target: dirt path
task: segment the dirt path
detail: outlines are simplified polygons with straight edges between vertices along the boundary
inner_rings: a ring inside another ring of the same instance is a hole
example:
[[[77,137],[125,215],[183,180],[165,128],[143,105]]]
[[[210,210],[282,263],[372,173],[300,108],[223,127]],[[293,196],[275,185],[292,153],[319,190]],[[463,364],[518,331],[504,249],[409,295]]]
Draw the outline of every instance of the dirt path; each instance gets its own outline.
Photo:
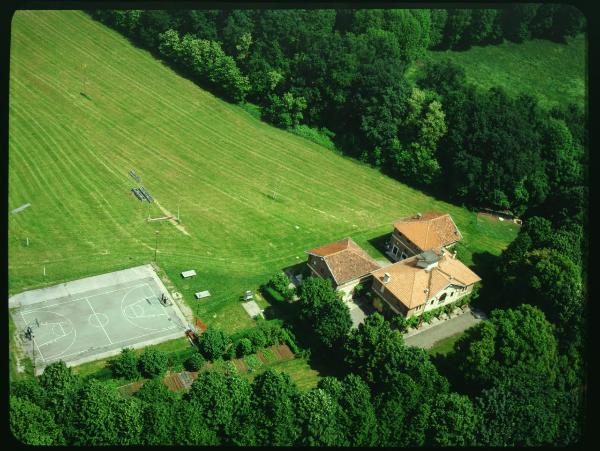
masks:
[[[169,223],[170,222],[180,231],[184,234],[188,236],[190,236],[190,235],[185,228],[185,227],[178,223],[176,219],[169,219]],[[161,211],[167,216],[173,217],[173,214],[167,210],[167,209],[160,205],[158,201],[155,198],[154,201]]]

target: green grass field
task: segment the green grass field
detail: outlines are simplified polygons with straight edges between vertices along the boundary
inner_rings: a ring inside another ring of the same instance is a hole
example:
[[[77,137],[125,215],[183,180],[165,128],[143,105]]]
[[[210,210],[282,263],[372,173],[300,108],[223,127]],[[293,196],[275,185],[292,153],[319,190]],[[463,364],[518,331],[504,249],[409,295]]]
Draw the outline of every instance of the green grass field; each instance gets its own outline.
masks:
[[[205,324],[222,326],[229,334],[254,324],[241,307],[238,297],[247,289],[255,289],[275,271],[305,259],[304,250],[350,235],[374,256],[381,255],[368,241],[391,232],[391,223],[397,218],[428,209],[448,211],[462,231],[467,252],[490,252],[497,255],[517,234],[517,226],[477,220],[473,212],[432,198],[395,181],[372,169],[296,136],[262,123],[239,107],[223,102],[176,73],[145,51],[137,48],[116,32],[76,11],[18,11],[12,21],[9,114],[9,210],[30,202],[32,207],[9,217],[9,289],[12,293],[151,262],[158,241],[157,261]],[[141,204],[129,191],[135,184],[127,172],[133,168],[160,205],[174,215],[179,207],[185,234],[169,222],[146,222],[146,216],[164,216],[156,205]],[[199,276],[183,282],[178,273],[194,268]],[[193,292],[209,289],[213,296],[196,302]]]
[[[481,88],[486,89],[495,86],[502,86],[511,96],[524,92],[536,95],[544,107],[572,102],[583,106],[586,92],[586,38],[581,34],[568,40],[567,44],[554,43],[547,40],[532,40],[519,44],[508,42],[498,45],[480,47],[476,46],[466,51],[429,51],[425,59],[437,61],[447,58],[464,67],[469,81]],[[423,64],[423,59],[414,64],[409,70],[408,75],[413,79],[418,75]]]

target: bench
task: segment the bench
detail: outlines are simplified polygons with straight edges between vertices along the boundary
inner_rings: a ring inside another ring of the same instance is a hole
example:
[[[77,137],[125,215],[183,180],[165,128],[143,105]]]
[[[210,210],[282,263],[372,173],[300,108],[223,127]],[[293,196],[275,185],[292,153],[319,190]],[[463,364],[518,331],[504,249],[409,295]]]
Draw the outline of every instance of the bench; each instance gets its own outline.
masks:
[[[203,299],[201,298],[209,297],[210,296],[210,292],[207,290],[199,292],[197,292],[195,293],[195,297],[198,299]]]

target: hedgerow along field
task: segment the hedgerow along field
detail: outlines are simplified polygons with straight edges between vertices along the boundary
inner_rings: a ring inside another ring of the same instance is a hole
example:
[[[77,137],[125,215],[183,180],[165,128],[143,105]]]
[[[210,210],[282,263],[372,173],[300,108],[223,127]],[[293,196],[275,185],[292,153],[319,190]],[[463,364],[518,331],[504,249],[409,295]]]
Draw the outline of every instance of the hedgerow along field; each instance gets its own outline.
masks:
[[[9,217],[9,289],[12,293],[147,263],[156,259],[196,314],[207,326],[220,326],[230,333],[254,325],[240,305],[239,297],[246,289],[254,290],[279,269],[305,260],[305,250],[350,235],[376,258],[382,255],[369,241],[390,233],[393,220],[424,210],[449,211],[463,233],[467,261],[475,251],[499,254],[517,234],[516,225],[478,220],[475,213],[435,199],[399,183],[370,168],[299,137],[262,123],[239,107],[222,101],[173,71],[146,51],[137,48],[122,36],[78,11],[17,11],[12,21],[9,114],[9,210],[30,202],[31,207]],[[179,207],[182,231],[169,222],[147,222],[144,218],[165,216],[156,204],[141,203],[129,192],[136,184],[127,172],[132,168],[142,179],[142,184],[169,213],[176,215]],[[196,269],[197,277],[183,281],[178,274],[185,269]],[[198,301],[193,298],[194,291],[209,290],[213,296]]]
[[[426,60],[437,61],[448,59],[464,68],[468,81],[483,89],[488,89],[495,86],[501,86],[511,95],[515,96],[521,93],[528,93],[537,96],[542,106],[548,108],[560,104],[573,103],[584,106],[586,91],[586,39],[584,33],[569,39],[563,44],[540,39],[529,40],[522,43],[506,42],[499,45],[475,46],[465,51],[428,51],[424,58],[414,63],[409,70],[408,75],[413,80],[419,75]]]

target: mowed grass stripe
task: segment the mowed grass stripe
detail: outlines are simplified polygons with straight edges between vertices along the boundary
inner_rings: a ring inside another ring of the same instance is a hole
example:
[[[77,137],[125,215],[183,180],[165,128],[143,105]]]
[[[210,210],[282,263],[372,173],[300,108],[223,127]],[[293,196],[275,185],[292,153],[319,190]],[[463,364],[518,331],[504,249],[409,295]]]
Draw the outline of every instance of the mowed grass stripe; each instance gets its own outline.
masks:
[[[391,223],[399,217],[430,209],[450,212],[465,236],[465,244],[472,253],[487,250],[497,254],[517,233],[505,224],[477,223],[472,212],[434,199],[401,184],[364,165],[256,120],[238,106],[228,104],[207,93],[116,33],[77,11],[18,11],[13,21],[13,50],[11,54],[10,138],[10,206],[31,201],[33,207],[9,220],[10,292],[14,292],[153,261],[156,234],[159,230],[157,261],[205,324],[220,325],[230,332],[253,324],[236,300],[245,289],[254,289],[278,269],[305,259],[305,250],[350,234],[376,257],[381,255],[368,241],[391,231]],[[142,178],[142,183],[172,215],[180,204],[182,223],[191,236],[185,236],[168,222],[145,222],[146,215],[163,216],[157,206],[141,203],[128,192],[135,183],[126,172],[133,167]],[[195,268],[199,277],[189,281],[180,279],[179,271]],[[199,302],[193,299],[193,292],[209,288],[212,296]],[[31,175],[42,181],[33,190],[23,182]],[[28,249],[21,243],[25,233],[36,238]],[[81,65],[85,63],[87,83],[83,89]],[[42,263],[49,269],[46,279],[42,275]]]

